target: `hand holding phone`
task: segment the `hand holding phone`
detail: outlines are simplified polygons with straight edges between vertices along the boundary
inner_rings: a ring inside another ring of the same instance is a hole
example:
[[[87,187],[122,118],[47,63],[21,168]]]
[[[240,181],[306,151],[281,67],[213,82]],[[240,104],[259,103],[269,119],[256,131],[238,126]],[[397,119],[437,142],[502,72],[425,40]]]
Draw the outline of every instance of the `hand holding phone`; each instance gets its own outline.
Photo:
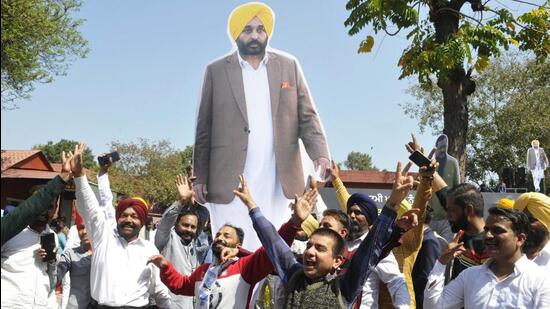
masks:
[[[419,167],[428,166],[431,164],[431,160],[419,151],[417,150],[416,150],[410,155],[409,159],[413,162]]]
[[[45,250],[46,254],[45,259],[44,257],[44,262],[48,262],[52,261],[56,259],[56,254],[54,250],[56,246],[55,239],[56,235],[53,233],[50,233],[42,235],[41,234],[40,239],[41,247]]]
[[[119,161],[120,159],[119,153],[117,151],[113,151],[115,152],[112,152],[102,156],[98,156],[97,159],[100,166],[104,166],[108,164],[109,164],[109,162],[113,163]]]

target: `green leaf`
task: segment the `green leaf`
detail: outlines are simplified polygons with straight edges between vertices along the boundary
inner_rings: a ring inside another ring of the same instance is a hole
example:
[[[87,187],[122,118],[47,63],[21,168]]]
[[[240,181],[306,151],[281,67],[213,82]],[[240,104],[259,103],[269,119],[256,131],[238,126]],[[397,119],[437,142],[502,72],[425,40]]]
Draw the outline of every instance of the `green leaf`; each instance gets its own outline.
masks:
[[[480,73],[484,71],[485,67],[486,69],[489,63],[488,58],[489,57],[484,56],[480,56],[476,62],[474,66],[476,70],[476,71]]]

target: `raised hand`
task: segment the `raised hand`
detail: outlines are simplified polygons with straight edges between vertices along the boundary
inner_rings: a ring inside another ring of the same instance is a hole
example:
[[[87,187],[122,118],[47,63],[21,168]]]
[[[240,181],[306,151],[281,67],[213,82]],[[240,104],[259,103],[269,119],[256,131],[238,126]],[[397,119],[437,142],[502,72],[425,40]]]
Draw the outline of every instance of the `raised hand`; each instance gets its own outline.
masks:
[[[111,157],[107,157],[107,163],[103,165],[100,165],[99,172],[100,175],[108,173],[109,168],[111,167],[113,163],[112,164],[112,159]],[[104,157],[108,154],[107,153],[103,153],[99,156]]]
[[[74,152],[71,160],[70,161],[70,165],[71,171],[74,177],[80,177],[84,175],[85,174],[83,169],[82,162],[82,156],[85,148],[85,144],[81,143],[77,145],[75,145],[75,147]]]
[[[418,216],[420,212],[420,209],[416,208],[412,208],[403,214],[400,218],[396,220],[396,225],[400,228],[405,231],[407,231],[417,226],[418,226]]]
[[[434,159],[432,159],[430,165],[421,167],[419,169],[419,173],[420,177],[424,177],[429,178],[433,177],[434,174],[438,166],[438,162]]]
[[[340,172],[339,169],[338,165],[336,164],[334,160],[332,160],[331,163],[332,164],[331,173],[332,180],[339,178],[340,178],[339,173]]]
[[[446,265],[450,262],[456,257],[463,254],[466,250],[462,241],[463,235],[464,237],[464,232],[463,230],[459,230],[452,241],[448,243],[447,249],[445,251],[438,259],[441,264]]]
[[[233,190],[233,193],[244,203],[246,207],[250,210],[256,207],[257,207],[251,196],[247,186],[246,179],[245,181],[244,175],[240,175],[239,177],[240,183],[238,190]]]
[[[190,202],[195,194],[190,183],[187,178],[180,174],[176,176],[175,184],[176,186],[180,202],[183,204]]]
[[[60,177],[65,181],[69,180],[71,176],[71,162],[73,155],[74,154],[70,151],[67,153],[64,152],[66,151],[62,151],[61,156],[62,168],[60,173]]]
[[[405,145],[406,148],[408,152],[412,154],[414,151],[418,151],[422,153],[424,153],[424,150],[422,146],[418,143],[416,138],[414,134],[411,133],[411,141],[406,144]]]
[[[408,171],[412,165],[412,162],[409,162],[402,170],[402,164],[399,160],[396,170],[395,175],[395,179],[392,190],[391,194],[388,200],[388,206],[395,211],[399,208],[399,204],[407,197],[414,184],[413,176],[408,176]]]
[[[165,269],[168,267],[169,263],[169,262],[164,256],[160,255],[153,255],[148,259],[147,264],[152,263],[158,267],[160,269]]]
[[[300,225],[304,221],[305,221],[310,214],[313,208],[313,204],[308,201],[315,201],[318,195],[318,191],[315,189],[308,189],[300,198],[296,194],[293,202],[291,203],[291,207],[293,211],[292,218],[295,224]]]

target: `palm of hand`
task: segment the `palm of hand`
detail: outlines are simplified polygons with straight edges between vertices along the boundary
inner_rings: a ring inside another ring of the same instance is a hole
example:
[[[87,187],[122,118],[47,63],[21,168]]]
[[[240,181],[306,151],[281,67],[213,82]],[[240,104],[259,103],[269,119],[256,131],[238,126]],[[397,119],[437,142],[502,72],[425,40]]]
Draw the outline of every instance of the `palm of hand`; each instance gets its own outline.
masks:
[[[194,194],[193,190],[190,190],[187,186],[183,185],[179,186],[178,186],[177,190],[179,195],[182,200],[187,200],[191,198]]]
[[[294,204],[294,211],[297,217],[301,219],[302,221],[306,219],[309,216],[310,212],[310,205],[305,199],[301,198]]]

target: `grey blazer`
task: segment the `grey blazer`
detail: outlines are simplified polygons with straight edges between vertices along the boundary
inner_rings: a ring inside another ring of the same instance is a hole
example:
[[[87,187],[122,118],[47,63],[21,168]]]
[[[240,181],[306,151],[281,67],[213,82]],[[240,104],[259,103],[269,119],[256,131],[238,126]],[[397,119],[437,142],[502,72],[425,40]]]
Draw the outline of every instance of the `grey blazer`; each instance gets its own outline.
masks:
[[[223,204],[229,203],[234,197],[233,191],[238,185],[238,177],[244,170],[248,141],[248,132],[247,107],[245,99],[242,72],[236,51],[231,54],[213,62],[207,66],[198,110],[193,159],[193,165],[197,184],[207,184],[208,193],[206,198],[208,202]],[[327,143],[319,119],[300,69],[295,59],[274,51],[268,51],[267,69],[272,111],[274,142],[277,170],[286,198],[291,198],[296,194],[301,194],[304,189],[304,181],[298,139],[302,140],[310,158],[314,160],[320,157],[329,158]]]

